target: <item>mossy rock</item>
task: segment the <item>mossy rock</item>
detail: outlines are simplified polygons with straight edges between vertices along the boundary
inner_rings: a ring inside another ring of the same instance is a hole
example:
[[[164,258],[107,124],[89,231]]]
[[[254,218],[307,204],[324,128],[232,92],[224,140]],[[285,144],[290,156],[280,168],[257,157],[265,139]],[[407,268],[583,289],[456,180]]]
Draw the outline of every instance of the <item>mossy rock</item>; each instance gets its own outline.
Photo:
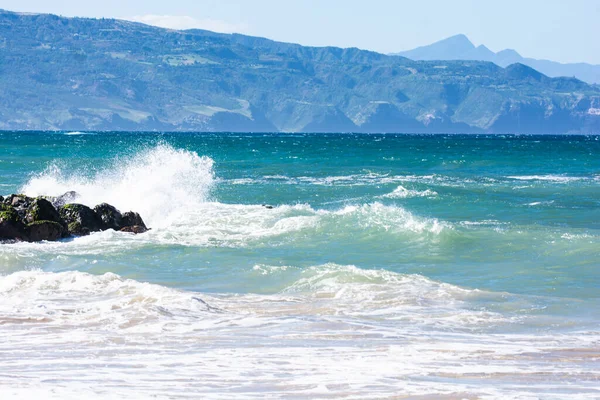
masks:
[[[83,227],[81,223],[76,221],[69,224],[68,225],[68,232],[73,235],[78,236],[86,236],[90,234],[91,233],[89,229],[85,227]]]
[[[118,210],[113,206],[107,203],[103,203],[98,205],[94,208],[94,212],[99,216],[102,221],[103,229],[110,229],[119,230],[122,226],[122,219],[123,217],[119,210]]]
[[[3,203],[14,206],[19,206],[24,204],[28,204],[34,199],[23,194],[12,194],[5,199]]]
[[[28,234],[25,226],[20,219],[18,214],[14,208],[5,204],[0,204],[0,240],[15,240],[24,241],[28,240]]]
[[[4,204],[0,204],[0,220],[5,221],[17,221],[19,220],[19,216],[14,207]]]
[[[103,230],[103,223],[99,216],[90,208],[81,204],[71,203],[73,204],[67,204],[59,208],[58,212],[66,225],[69,233],[76,236],[84,236],[89,234],[89,233]]]
[[[28,240],[33,242],[44,241],[55,241],[61,239],[64,235],[65,228],[60,223],[53,221],[45,220],[41,220],[28,224],[26,228],[28,232]]]
[[[27,223],[32,223],[38,221],[52,221],[62,223],[62,220],[58,212],[54,207],[51,202],[43,198],[35,198],[31,203],[27,211],[25,219]]]

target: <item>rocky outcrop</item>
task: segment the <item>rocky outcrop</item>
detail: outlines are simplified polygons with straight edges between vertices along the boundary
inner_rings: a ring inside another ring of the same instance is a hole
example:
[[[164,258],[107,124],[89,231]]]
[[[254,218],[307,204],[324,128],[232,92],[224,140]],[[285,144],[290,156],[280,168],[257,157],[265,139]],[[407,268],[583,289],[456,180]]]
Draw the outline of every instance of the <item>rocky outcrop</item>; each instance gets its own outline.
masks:
[[[94,211],[100,218],[103,229],[109,229],[120,230],[123,226],[121,225],[122,221],[122,215],[116,208],[111,205],[106,203],[103,203],[94,207]]]
[[[0,195],[0,242],[7,241],[26,241],[30,242],[47,241],[53,241],[72,236],[85,236],[93,232],[102,231],[110,229],[137,234],[146,232],[148,229],[139,214],[131,211],[123,214],[112,205],[103,203],[92,209],[84,205],[70,202],[79,196],[74,192],[69,192],[57,197],[45,196],[34,198],[19,194],[14,194],[5,198]]]
[[[81,204],[67,204],[59,208],[59,214],[67,226],[68,232],[76,236],[82,236],[89,235],[91,232],[102,231],[102,223],[100,217],[90,208]]]

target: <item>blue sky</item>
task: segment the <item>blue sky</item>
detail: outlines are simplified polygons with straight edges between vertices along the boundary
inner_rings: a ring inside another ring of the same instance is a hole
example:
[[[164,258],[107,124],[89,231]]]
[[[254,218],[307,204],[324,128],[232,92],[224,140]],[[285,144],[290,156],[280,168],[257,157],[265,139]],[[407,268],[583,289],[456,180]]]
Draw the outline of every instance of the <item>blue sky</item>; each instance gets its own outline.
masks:
[[[324,46],[356,47],[387,53],[410,49],[460,33],[466,34],[476,45],[484,44],[495,52],[510,47],[528,57],[549,59],[562,62],[585,62],[600,64],[600,0],[415,0],[410,1],[392,0],[136,0],[106,0],[98,1],[76,0],[0,0],[0,8],[16,11],[47,12],[68,16],[113,17],[138,20],[176,28],[196,27],[223,32],[238,32],[307,45]]]

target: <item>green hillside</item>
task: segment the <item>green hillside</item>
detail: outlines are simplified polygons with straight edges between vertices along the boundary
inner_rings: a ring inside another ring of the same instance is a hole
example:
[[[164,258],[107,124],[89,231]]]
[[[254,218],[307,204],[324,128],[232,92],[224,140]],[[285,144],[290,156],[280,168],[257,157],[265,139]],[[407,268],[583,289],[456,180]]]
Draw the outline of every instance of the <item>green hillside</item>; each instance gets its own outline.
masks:
[[[492,63],[472,61],[417,61],[356,49],[307,47],[240,35],[219,34],[201,30],[173,31],[120,20],[67,18],[50,15],[18,14],[0,10],[0,129],[226,131],[395,132],[600,133],[600,88],[572,78],[549,78],[524,65],[514,64],[504,69]]]

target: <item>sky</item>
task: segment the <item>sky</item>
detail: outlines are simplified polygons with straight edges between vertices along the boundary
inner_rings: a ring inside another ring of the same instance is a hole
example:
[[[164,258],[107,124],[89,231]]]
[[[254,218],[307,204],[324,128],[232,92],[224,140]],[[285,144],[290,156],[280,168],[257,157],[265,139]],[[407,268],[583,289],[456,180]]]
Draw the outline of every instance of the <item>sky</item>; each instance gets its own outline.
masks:
[[[355,47],[386,53],[402,51],[428,44],[461,33],[467,35],[475,45],[484,44],[492,50],[516,49],[522,56],[564,62],[586,62],[600,65],[600,0],[348,0],[93,0],[0,0],[0,8],[14,11],[51,13],[65,16],[98,17],[111,17],[138,21],[176,29],[199,28],[228,33],[235,32],[313,46]]]

